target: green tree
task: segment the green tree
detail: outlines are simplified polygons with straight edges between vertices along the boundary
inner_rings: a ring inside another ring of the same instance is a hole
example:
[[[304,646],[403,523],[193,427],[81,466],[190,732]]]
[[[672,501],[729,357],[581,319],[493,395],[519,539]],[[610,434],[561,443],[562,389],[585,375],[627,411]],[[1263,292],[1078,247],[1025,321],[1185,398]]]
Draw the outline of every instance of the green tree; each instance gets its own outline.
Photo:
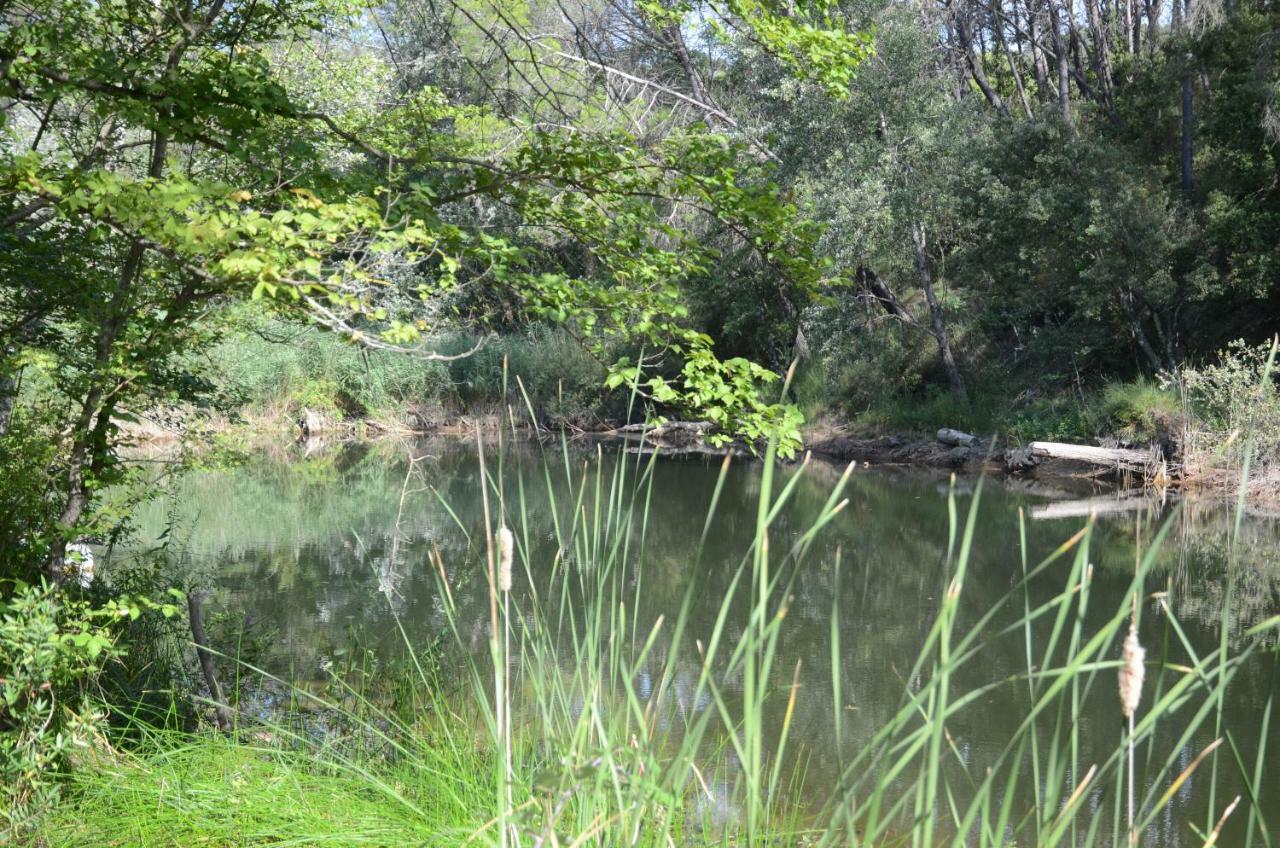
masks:
[[[679,283],[716,263],[719,252],[683,223],[701,217],[727,228],[773,272],[804,289],[823,278],[812,249],[816,232],[771,185],[767,167],[751,160],[734,141],[695,124],[651,144],[610,126],[546,127],[472,103],[453,103],[440,88],[399,78],[367,34],[362,6],[337,0],[241,5],[215,0],[154,6],[133,0],[98,3],[37,0],[7,8],[0,36],[0,81],[6,131],[0,158],[0,238],[5,243],[0,325],[6,351],[0,393],[12,399],[16,373],[33,364],[73,407],[57,460],[64,498],[49,551],[49,576],[58,580],[67,543],[85,531],[90,500],[114,470],[117,417],[163,397],[196,395],[201,381],[175,367],[176,358],[216,339],[215,305],[234,297],[297,313],[359,343],[433,358],[431,334],[461,320],[484,324],[495,318],[483,308],[461,312],[459,304],[512,303],[524,314],[569,325],[590,348],[621,339],[650,352],[643,365],[616,362],[610,384],[641,378],[642,390],[656,402],[713,419],[726,437],[780,437],[786,451],[795,447],[795,413],[759,394],[778,375],[743,359],[717,360],[711,338],[689,326]],[[825,39],[804,30],[800,50],[818,50]],[[782,32],[783,22],[770,13],[758,25]],[[376,109],[359,92],[377,92]]]

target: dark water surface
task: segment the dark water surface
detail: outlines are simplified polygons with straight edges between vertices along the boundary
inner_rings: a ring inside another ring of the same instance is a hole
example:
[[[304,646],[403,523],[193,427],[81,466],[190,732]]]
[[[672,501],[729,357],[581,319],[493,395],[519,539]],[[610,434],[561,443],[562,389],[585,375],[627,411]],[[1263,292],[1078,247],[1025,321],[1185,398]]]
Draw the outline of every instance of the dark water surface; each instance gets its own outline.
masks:
[[[429,551],[440,549],[463,622],[476,622],[468,637],[483,645],[488,601],[479,557],[483,532],[477,451],[465,441],[436,440],[257,459],[233,470],[192,473],[138,516],[144,543],[157,544],[168,526],[168,547],[192,582],[216,587],[211,605],[228,618],[249,622],[270,667],[299,681],[316,679],[356,647],[392,656],[403,647],[397,617],[413,643],[428,646],[448,628]],[[852,754],[900,708],[909,673],[947,587],[948,482],[943,476],[858,469],[847,486],[848,505],[823,531],[797,576],[777,662],[779,686],[788,686],[797,660],[803,669],[790,744],[805,757],[808,780],[831,785]],[[1134,568],[1138,532],[1144,545],[1173,507],[1147,500],[1119,503],[1105,492],[989,480],[982,491],[976,540],[961,600],[961,626],[996,604],[1023,576],[1018,511],[1026,512],[1027,561],[1033,565],[1083,526],[1090,508],[1101,508],[1090,557],[1095,573],[1083,632],[1099,627],[1121,604]],[[690,636],[706,639],[753,533],[761,478],[760,464],[744,461],[732,464],[700,560],[693,562],[720,469],[718,459],[676,458],[657,461],[642,557],[636,619],[643,633],[660,614],[672,618],[692,588]],[[1233,516],[1220,507],[1190,504],[1175,518],[1147,592],[1169,591],[1167,601],[1196,651],[1205,654],[1218,645],[1220,612],[1231,575],[1227,553]],[[550,487],[558,504],[573,503],[560,446],[515,445],[506,450],[503,474],[508,494],[523,486],[535,584],[556,556]],[[1280,521],[1249,516],[1240,533],[1228,641],[1242,645],[1246,628],[1280,611]],[[1010,682],[947,725],[956,752],[973,775],[996,757],[1028,707],[1026,683]],[[1275,651],[1257,651],[1241,671],[1223,708],[1223,729],[1250,770],[1254,767],[1264,706],[1277,692]],[[1186,780],[1148,834],[1148,845],[1200,845],[1188,822],[1203,830],[1211,815],[1206,768]],[[1122,731],[1112,671],[1083,700],[1081,763],[1100,762],[1116,747]],[[779,550],[811,526],[841,472],[816,462],[806,470],[770,541]],[[958,693],[1026,672],[1027,659],[1021,634],[992,642],[953,684]],[[1178,774],[1212,738],[1212,726],[1180,748],[1177,715],[1138,758],[1156,764],[1173,753]],[[1265,768],[1257,809],[1276,836],[1280,826],[1280,765]],[[832,608],[838,609],[839,667],[845,704],[839,740],[832,721]],[[1034,606],[1063,590],[1070,559],[1033,582],[1028,600]],[[1161,606],[1154,599],[1144,604],[1142,636],[1150,646],[1170,632]],[[1246,797],[1224,830],[1220,845],[1243,845],[1250,801]],[[1240,781],[1220,774],[1217,811],[1240,790]],[[1267,742],[1270,762],[1280,764],[1280,720],[1273,721]],[[424,456],[408,495],[402,498],[409,454]],[[976,480],[957,484],[959,515],[967,513]],[[595,448],[571,449],[568,458],[576,468],[596,458]],[[1224,744],[1219,773],[1236,770],[1235,757]],[[769,719],[780,724],[786,698],[775,698]],[[606,448],[602,461],[607,469],[627,455]],[[997,618],[996,626],[1015,620],[1019,608]],[[517,574],[517,593],[529,590],[528,577]],[[398,519],[402,541],[391,544]]]

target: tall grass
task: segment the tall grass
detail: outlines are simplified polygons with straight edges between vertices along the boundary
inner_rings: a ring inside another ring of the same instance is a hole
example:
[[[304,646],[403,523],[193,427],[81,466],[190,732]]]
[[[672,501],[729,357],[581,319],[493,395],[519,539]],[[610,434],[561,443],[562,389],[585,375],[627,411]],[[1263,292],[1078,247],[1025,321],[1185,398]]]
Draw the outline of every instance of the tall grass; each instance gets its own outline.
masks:
[[[803,667],[779,668],[776,661],[793,579],[806,562],[813,537],[844,507],[842,476],[811,528],[782,535],[777,526],[804,468],[779,486],[771,455],[764,459],[755,527],[708,640],[689,638],[689,598],[668,617],[638,622],[630,612],[642,607],[644,539],[662,528],[647,523],[653,458],[618,464],[607,478],[602,463],[575,468],[565,454],[564,470],[578,496],[556,510],[556,562],[549,578],[529,561],[528,523],[523,521],[526,480],[504,492],[501,473],[488,478],[496,523],[524,529],[515,546],[529,586],[513,595],[491,580],[490,671],[471,665],[473,688],[504,766],[498,776],[494,838],[502,844],[550,844],[602,838],[605,844],[660,845],[727,839],[735,844],[976,845],[1138,844],[1184,784],[1203,768],[1213,786],[1226,779],[1243,786],[1249,821],[1239,832],[1270,845],[1269,824],[1258,805],[1269,713],[1257,739],[1238,739],[1223,725],[1221,708],[1234,676],[1280,624],[1275,617],[1247,631],[1234,651],[1229,647],[1230,593],[1223,599],[1221,644],[1199,655],[1168,609],[1166,594],[1146,588],[1167,523],[1138,558],[1128,592],[1099,626],[1085,627],[1090,604],[1092,520],[1041,563],[1023,563],[1022,576],[998,603],[967,621],[961,611],[981,492],[962,520],[952,497],[947,589],[905,684],[901,705],[871,738],[862,740],[835,786],[811,786],[789,746],[793,708],[804,684]],[[1005,686],[1026,689],[1024,712],[986,719],[1008,726],[1002,749],[981,771],[971,769],[948,727],[983,710],[984,697]],[[1026,669],[966,692],[952,682],[1010,638],[1023,640]],[[1115,745],[1101,750],[1086,728],[1098,722],[1096,692],[1109,690]],[[1187,832],[1209,841],[1241,799],[1222,804],[1210,790],[1211,820],[1184,823]],[[834,727],[841,734],[840,663],[833,641]],[[1031,590],[1061,573],[1060,590],[1044,601]],[[1156,727],[1176,727],[1176,745],[1159,748]],[[1186,749],[1210,730],[1213,740],[1184,765]],[[450,604],[451,623],[459,640],[467,626]],[[717,531],[713,495],[703,535]],[[1258,749],[1254,763],[1224,753]],[[1154,645],[1144,663],[1141,635]],[[767,720],[781,701],[781,724]],[[1035,803],[1021,804],[1029,782]],[[692,551],[689,568],[699,569],[699,551]],[[1153,682],[1142,691],[1147,664]]]
[[[1209,783],[1204,819],[1176,822],[1180,844],[1210,844],[1230,833],[1231,844],[1272,845],[1274,820],[1261,805],[1271,718],[1268,704],[1257,737],[1238,737],[1222,715],[1236,674],[1258,652],[1273,651],[1280,615],[1242,632],[1231,627],[1233,586],[1223,595],[1218,646],[1198,652],[1151,575],[1170,522],[1160,527],[1136,558],[1127,593],[1104,609],[1092,590],[1092,520],[1040,562],[1028,562],[1025,527],[1020,565],[1005,595],[985,610],[965,604],[982,485],[964,514],[951,494],[944,591],[912,667],[902,669],[902,697],[872,731],[859,734],[844,718],[851,681],[842,680],[840,608],[832,605],[831,692],[806,690],[806,668],[779,662],[795,580],[804,568],[841,569],[839,561],[815,561],[815,539],[845,508],[846,469],[812,522],[800,529],[787,522],[788,506],[808,465],[781,474],[771,450],[763,459],[754,523],[742,529],[718,521],[717,506],[730,464],[726,458],[707,508],[701,543],[687,555],[693,579],[681,603],[653,620],[642,620],[646,543],[665,529],[650,522],[656,453],[637,452],[621,462],[579,461],[563,439],[536,473],[508,474],[505,435],[481,444],[485,532],[461,563],[431,555],[461,681],[452,691],[418,651],[391,691],[373,692],[339,677],[336,695],[295,694],[322,707],[346,732],[319,740],[290,724],[268,729],[271,745],[243,729],[239,741],[160,744],[135,772],[108,773],[119,786],[87,790],[76,813],[124,823],[161,807],[169,824],[145,831],[148,843],[309,844],[485,843],[504,846],[845,845],[1135,845],[1171,834],[1155,829],[1188,782]],[[226,757],[247,763],[240,777],[257,789],[247,808],[262,816],[272,781],[284,781],[283,798],[314,812],[335,792],[374,807],[327,807],[349,836],[327,824],[310,837],[297,822],[239,820],[207,794]],[[832,704],[833,749],[847,753],[837,780],[820,784],[809,776],[792,721],[801,698]],[[690,612],[702,584],[702,544],[714,535],[737,532],[744,552],[710,626],[693,621]],[[471,569],[480,569],[487,603],[478,621],[456,600]],[[978,726],[999,743],[988,757],[974,756],[960,729]],[[989,715],[987,703],[996,694],[1015,693],[1022,708],[1012,715]],[[535,488],[551,499],[551,528],[529,518]],[[991,657],[1016,642],[1023,667],[995,672]],[[1109,724],[1111,742],[1097,742]]]

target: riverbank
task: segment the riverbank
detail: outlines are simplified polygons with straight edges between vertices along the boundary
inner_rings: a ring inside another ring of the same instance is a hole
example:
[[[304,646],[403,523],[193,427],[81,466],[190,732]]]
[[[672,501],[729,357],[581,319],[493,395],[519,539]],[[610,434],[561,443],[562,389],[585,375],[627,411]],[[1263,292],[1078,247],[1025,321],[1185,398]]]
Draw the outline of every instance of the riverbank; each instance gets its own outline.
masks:
[[[120,424],[122,433],[135,448],[179,445],[226,447],[241,451],[298,441],[310,452],[338,443],[435,436],[473,437],[477,433],[515,432],[528,439],[591,439],[617,442],[632,451],[662,450],[663,454],[754,457],[760,452],[745,444],[713,445],[709,438],[714,429],[706,422],[673,421],[659,426],[588,416],[531,415],[529,404],[512,402],[503,409],[493,403],[460,408],[433,402],[410,405],[365,416],[347,416],[310,408],[245,409],[233,415],[212,415],[190,410],[167,409],[143,414]],[[1097,440],[1114,446],[1049,442],[1015,443],[1004,437],[984,437],[943,426],[933,433],[868,434],[866,425],[822,415],[802,428],[803,454],[843,467],[851,462],[869,466],[926,469],[973,476],[1012,477],[1050,482],[1072,480],[1109,488],[1187,491],[1210,497],[1234,497],[1241,470],[1200,448],[1192,463],[1176,453],[1182,441],[1167,438],[1145,445],[1122,442],[1117,435]],[[1249,494],[1251,501],[1270,503],[1280,499],[1280,478],[1268,463],[1254,463]]]

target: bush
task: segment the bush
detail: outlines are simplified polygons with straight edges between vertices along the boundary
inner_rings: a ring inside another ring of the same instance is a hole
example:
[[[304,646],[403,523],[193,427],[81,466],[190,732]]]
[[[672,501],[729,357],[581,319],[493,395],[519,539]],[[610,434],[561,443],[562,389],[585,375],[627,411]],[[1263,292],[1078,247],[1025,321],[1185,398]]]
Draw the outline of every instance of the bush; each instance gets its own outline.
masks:
[[[58,497],[59,483],[56,479],[57,439],[52,427],[38,426],[37,415],[14,416],[8,429],[0,439],[0,495],[0,578],[34,581],[43,573],[51,542],[58,531],[58,518],[64,502]]]
[[[566,416],[618,417],[625,412],[626,394],[605,391],[606,368],[563,329],[535,326],[526,331],[494,338],[470,356],[444,363],[397,352],[369,350],[348,344],[334,334],[277,320],[255,317],[242,322],[211,352],[217,403],[231,410],[243,408],[294,415],[305,407],[337,417],[355,417],[381,413],[397,414],[407,407],[432,401],[465,407],[515,405],[518,414],[523,408],[515,380],[519,377],[534,404],[551,413]],[[461,332],[435,339],[431,347],[444,355],[458,355],[475,347],[478,337]],[[509,382],[504,391],[503,358],[507,359]]]
[[[84,692],[107,660],[120,655],[108,624],[116,608],[92,610],[86,602],[68,600],[49,590],[23,584],[0,607],[0,702],[0,795],[3,799],[3,831],[12,838],[26,831],[59,797],[61,780],[72,754],[87,747],[101,726],[104,716],[92,707]]]
[[[1202,454],[1222,453],[1220,460],[1234,468],[1243,462],[1246,435],[1253,436],[1255,460],[1268,465],[1280,461],[1280,392],[1274,367],[1267,373],[1273,350],[1272,345],[1252,346],[1242,340],[1237,340],[1218,353],[1217,362],[1197,368],[1186,367],[1166,383],[1180,390],[1194,417],[1191,436],[1196,451]],[[1233,432],[1241,438],[1232,439]]]
[[[438,396],[448,391],[448,375],[442,364],[394,352],[369,350],[347,343],[335,335],[312,327],[302,327],[279,320],[257,318],[240,326],[209,354],[220,403],[229,407],[274,408],[293,413],[305,406],[334,414],[363,415],[396,407],[404,403]]]
[[[524,332],[494,339],[470,357],[448,363],[448,373],[457,399],[463,406],[514,403],[518,414],[523,406],[517,383],[518,378],[530,400],[539,411],[563,418],[588,417],[620,418],[625,415],[626,392],[608,392],[605,387],[606,368],[563,329],[537,326]],[[458,352],[470,349],[476,341],[472,337],[460,335],[442,345],[444,352]],[[507,392],[504,396],[503,358],[507,361]],[[606,361],[615,358],[612,353],[605,356]]]
[[[77,752],[87,751],[103,729],[106,717],[94,704],[98,678],[108,663],[124,658],[120,635],[124,628],[149,613],[172,619],[178,607],[137,598],[121,597],[96,605],[69,590],[12,582],[8,599],[0,602],[0,748],[0,835],[14,839],[28,832],[58,800],[65,777]]]

